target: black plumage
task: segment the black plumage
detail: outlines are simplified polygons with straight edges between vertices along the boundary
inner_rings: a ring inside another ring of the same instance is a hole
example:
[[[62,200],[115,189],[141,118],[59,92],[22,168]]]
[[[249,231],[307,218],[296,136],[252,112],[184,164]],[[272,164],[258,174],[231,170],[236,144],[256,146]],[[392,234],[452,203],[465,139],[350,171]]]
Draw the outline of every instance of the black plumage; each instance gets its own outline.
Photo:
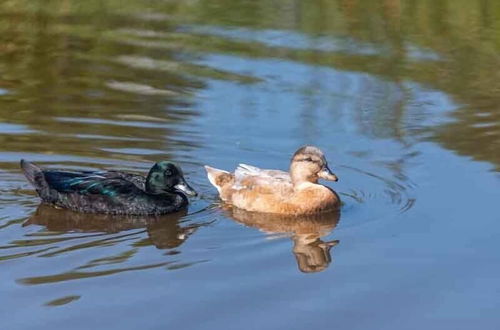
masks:
[[[119,171],[74,171],[44,170],[29,162],[21,159],[21,167],[28,180],[34,186],[42,201],[60,207],[87,213],[127,214],[132,215],[164,214],[179,211],[188,205],[187,195],[196,195],[195,191],[187,184],[180,168],[173,164],[165,161],[157,163],[150,170],[147,177]]]

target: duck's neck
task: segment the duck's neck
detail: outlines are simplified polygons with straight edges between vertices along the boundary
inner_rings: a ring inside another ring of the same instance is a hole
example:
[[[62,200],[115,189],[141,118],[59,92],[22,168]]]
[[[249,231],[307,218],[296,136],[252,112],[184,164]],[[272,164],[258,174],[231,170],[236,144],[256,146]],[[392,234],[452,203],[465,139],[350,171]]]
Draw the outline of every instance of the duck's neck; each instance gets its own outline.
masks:
[[[161,188],[153,184],[152,184],[148,181],[147,180],[145,186],[145,190],[147,193],[154,194],[161,194],[166,192]]]
[[[296,164],[292,163],[290,167],[290,176],[293,184],[295,188],[299,188],[303,186],[307,186],[312,184],[316,184],[318,183],[318,179],[317,175],[311,174],[311,172],[305,170]]]
[[[181,204],[183,205],[188,203],[188,197],[184,194],[181,192],[176,191],[172,193],[176,195],[176,200],[180,206]]]
[[[188,199],[186,195],[181,192],[173,190],[166,191],[164,190],[150,190],[146,189],[146,192],[151,195],[154,195],[154,197],[167,202],[172,206],[181,207],[187,204],[188,203]]]
[[[163,191],[164,193],[163,187],[157,184],[156,183],[153,178],[153,170],[151,170],[146,178],[145,185],[145,190],[147,193],[154,194],[161,194]]]
[[[160,188],[156,187],[153,185],[148,185],[146,182],[146,192],[150,194],[159,195],[164,195],[174,197],[175,195],[175,201],[180,204],[186,203],[188,200],[187,196],[183,193],[176,190],[165,190],[164,188]]]

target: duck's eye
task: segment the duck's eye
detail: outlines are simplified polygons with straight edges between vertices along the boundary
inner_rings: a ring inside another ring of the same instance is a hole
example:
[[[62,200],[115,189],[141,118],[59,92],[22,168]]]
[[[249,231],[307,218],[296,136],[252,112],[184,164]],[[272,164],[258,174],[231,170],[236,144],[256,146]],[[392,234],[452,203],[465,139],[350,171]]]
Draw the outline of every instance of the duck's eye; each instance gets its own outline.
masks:
[[[305,158],[304,161],[312,162],[313,161],[312,158],[308,157],[309,158]]]
[[[171,170],[167,169],[166,171],[165,169],[165,175],[168,176],[172,175],[173,174]]]

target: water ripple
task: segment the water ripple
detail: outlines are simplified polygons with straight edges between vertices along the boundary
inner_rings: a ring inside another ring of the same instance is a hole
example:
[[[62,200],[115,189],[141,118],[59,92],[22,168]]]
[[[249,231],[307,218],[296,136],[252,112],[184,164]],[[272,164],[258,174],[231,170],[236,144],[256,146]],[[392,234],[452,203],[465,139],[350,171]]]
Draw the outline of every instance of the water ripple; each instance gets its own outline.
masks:
[[[397,178],[397,174],[393,178],[388,178],[365,170],[350,166],[344,165],[338,167],[356,172],[359,175],[365,176],[376,183],[370,185],[370,191],[367,191],[362,188],[351,188],[350,190],[341,192],[342,195],[360,204],[375,202],[381,202],[385,204],[389,204],[394,206],[401,212],[406,212],[413,207],[416,201],[416,198],[412,196],[412,190],[414,186],[408,179],[409,178],[401,177]]]

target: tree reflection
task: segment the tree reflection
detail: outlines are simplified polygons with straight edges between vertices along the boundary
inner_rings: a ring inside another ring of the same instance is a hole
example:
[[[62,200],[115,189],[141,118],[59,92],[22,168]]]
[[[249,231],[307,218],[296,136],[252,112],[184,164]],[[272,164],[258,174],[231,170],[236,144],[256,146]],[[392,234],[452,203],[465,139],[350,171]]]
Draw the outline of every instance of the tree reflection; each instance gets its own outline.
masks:
[[[500,153],[496,152],[500,143],[499,78],[497,74],[499,42],[500,3],[493,0],[459,1],[440,1],[388,0],[377,2],[362,0],[346,0],[310,2],[282,1],[278,3],[263,0],[247,3],[229,1],[145,3],[138,1],[95,1],[82,3],[74,0],[55,2],[18,0],[0,3],[0,88],[16,92],[0,96],[0,121],[21,123],[44,133],[44,144],[37,134],[25,135],[22,140],[13,141],[0,134],[0,143],[10,150],[52,152],[56,144],[61,152],[103,156],[107,151],[93,148],[99,136],[116,137],[133,136],[136,140],[127,142],[128,148],[168,151],[179,146],[191,148],[198,144],[194,136],[184,137],[174,123],[188,120],[197,113],[188,111],[191,91],[204,88],[205,77],[251,83],[254,79],[196,64],[196,59],[212,53],[283,59],[344,70],[369,73],[400,85],[408,80],[448,93],[459,106],[451,115],[455,121],[428,127],[424,120],[434,118],[433,112],[409,117],[409,106],[404,102],[388,101],[384,104],[370,105],[370,132],[381,138],[389,136],[402,140],[416,133],[411,127],[429,132],[425,136],[459,153],[492,162],[500,168]],[[246,40],[240,35],[227,37],[209,31],[213,27],[249,29],[246,38],[280,30],[300,43],[286,42],[276,43],[277,38]],[[113,125],[102,121],[89,125],[77,119],[106,119],[119,122],[122,115],[137,114],[139,108],[157,124],[145,129],[140,123],[128,121]],[[104,147],[114,150],[125,147],[125,142],[109,138]],[[367,88],[377,92],[385,87],[381,83]],[[116,157],[134,159],[133,155],[116,153]],[[361,112],[359,126],[366,125]],[[185,26],[199,27],[196,33]],[[69,115],[63,124],[58,120]],[[79,145],[78,151],[69,146]]]

